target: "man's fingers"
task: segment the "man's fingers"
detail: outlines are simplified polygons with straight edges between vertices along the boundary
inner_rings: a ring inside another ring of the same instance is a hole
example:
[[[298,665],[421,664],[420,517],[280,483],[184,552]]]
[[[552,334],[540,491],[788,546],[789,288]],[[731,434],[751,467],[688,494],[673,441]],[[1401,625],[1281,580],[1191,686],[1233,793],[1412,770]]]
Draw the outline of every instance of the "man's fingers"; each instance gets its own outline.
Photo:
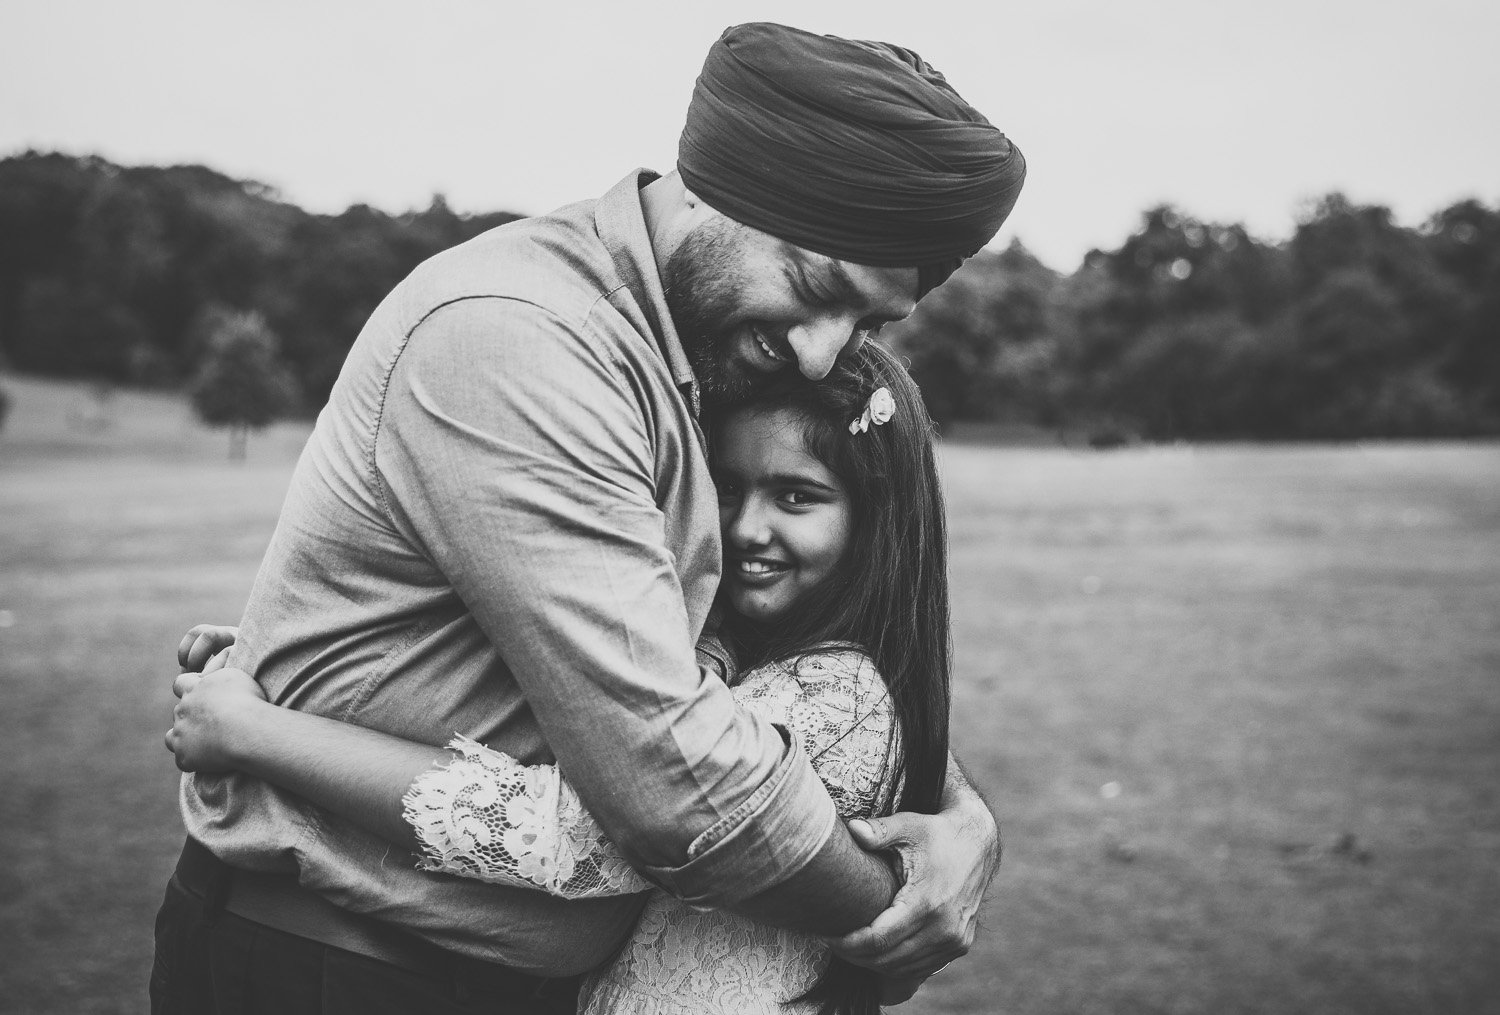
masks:
[[[972,936],[952,935],[928,926],[886,948],[878,948],[865,952],[850,952],[836,944],[832,946],[835,953],[849,961],[874,970],[885,976],[923,980],[944,966],[968,953],[972,944]]]
[[[904,887],[890,907],[868,926],[828,942],[836,953],[847,960],[890,976],[924,979],[947,963],[968,953],[973,943],[973,927],[925,905]]]
[[[920,915],[914,912],[909,902],[899,892],[891,906],[877,916],[872,923],[830,943],[839,954],[852,960],[881,956],[921,931],[922,923]]]
[[[934,951],[927,945],[914,938],[897,947],[893,952],[883,958],[879,967],[881,974],[900,979],[924,980],[967,953],[969,949],[961,947],[949,947]]]
[[[925,982],[951,964],[951,960],[936,964],[926,963],[914,966],[903,967],[881,974],[882,990],[882,1002],[886,1004],[897,1004],[902,1002],[892,999],[887,999],[885,985],[888,981],[894,986],[903,986],[910,990],[907,999]]]
[[[875,852],[892,849],[909,842],[905,818],[901,813],[884,818],[856,819],[848,822],[848,828],[856,843],[868,852]]]
[[[833,948],[834,952],[847,960],[887,975],[925,976],[948,961],[961,956],[963,952],[949,944],[939,945],[927,934],[916,934],[889,947],[864,953],[852,953],[841,948]]]
[[[180,699],[202,679],[202,674],[197,672],[183,672],[173,679],[173,694]]]

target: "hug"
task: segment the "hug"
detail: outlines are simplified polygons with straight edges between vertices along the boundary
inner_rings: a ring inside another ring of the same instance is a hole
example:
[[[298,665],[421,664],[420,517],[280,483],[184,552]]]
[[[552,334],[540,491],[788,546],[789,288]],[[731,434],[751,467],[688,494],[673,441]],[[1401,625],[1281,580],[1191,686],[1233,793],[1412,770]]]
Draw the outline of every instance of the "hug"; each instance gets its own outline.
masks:
[[[918,55],[900,47],[752,23],[727,30],[709,53],[690,105],[675,173],[634,170],[602,197],[497,228],[425,262],[380,304],[359,336],[301,459],[239,628],[195,628],[182,643],[173,732],[188,841],[158,918],[153,1012],[875,1012],[968,950],[976,911],[1000,858],[997,824],[948,751],[949,651],[945,524],[930,420],[907,370],[874,339],[998,232],[1025,181],[1023,155]]]

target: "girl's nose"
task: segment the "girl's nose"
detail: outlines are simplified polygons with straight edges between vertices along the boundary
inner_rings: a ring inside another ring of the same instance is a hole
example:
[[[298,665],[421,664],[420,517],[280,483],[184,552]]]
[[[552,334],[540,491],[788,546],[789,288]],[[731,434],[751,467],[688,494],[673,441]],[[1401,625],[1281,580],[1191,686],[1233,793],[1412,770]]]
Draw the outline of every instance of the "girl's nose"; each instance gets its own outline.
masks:
[[[728,528],[728,537],[732,545],[740,549],[762,546],[770,542],[770,532],[764,509],[754,497],[745,497]]]

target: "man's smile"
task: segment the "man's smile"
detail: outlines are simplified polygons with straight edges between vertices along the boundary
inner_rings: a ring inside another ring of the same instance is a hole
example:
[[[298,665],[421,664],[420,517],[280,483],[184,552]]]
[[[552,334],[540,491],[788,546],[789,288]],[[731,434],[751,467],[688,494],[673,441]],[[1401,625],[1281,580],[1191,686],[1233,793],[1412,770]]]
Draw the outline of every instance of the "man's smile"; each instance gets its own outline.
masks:
[[[793,362],[793,358],[788,354],[777,349],[759,330],[751,327],[751,333],[761,353],[768,359],[779,366]]]

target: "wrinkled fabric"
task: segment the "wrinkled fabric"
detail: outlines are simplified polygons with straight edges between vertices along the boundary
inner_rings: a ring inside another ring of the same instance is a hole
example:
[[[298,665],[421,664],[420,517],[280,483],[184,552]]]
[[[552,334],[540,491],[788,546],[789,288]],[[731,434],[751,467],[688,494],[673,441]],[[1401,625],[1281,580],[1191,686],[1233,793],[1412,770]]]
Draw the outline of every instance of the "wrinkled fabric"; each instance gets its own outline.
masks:
[[[826,256],[877,267],[919,267],[925,291],[992,239],[1017,201],[1027,167],[1019,148],[959,96],[938,71],[913,52],[894,45],[815,35],[775,24],[754,23],[728,29],[711,50],[696,85],[679,146],[678,168],[687,187],[717,210],[742,223]]]
[[[818,853],[837,821],[835,806],[808,761],[771,724],[736,709],[727,686],[697,663],[693,648],[710,611],[722,565],[717,500],[693,409],[695,380],[665,304],[639,194],[654,175],[633,171],[602,199],[499,227],[426,261],[384,300],[358,338],[300,461],[230,657],[231,665],[254,673],[273,702],[435,745],[460,733],[532,764],[558,761],[600,825],[654,883],[706,905],[731,905],[786,880]],[[567,976],[597,966],[623,941],[642,906],[636,898],[562,901],[539,892],[439,877],[420,871],[402,851],[257,779],[199,773],[184,778],[181,801],[189,834],[233,867],[298,873],[301,884],[345,909],[383,919],[451,951],[542,976]]]
[[[460,737],[448,745],[463,758],[422,774],[407,793],[405,816],[424,845],[424,869],[492,883],[531,887],[571,900],[643,891],[649,888],[586,809],[571,784],[555,765],[524,765],[514,758]],[[814,1015],[817,1002],[787,1003],[808,991],[828,962],[829,947],[817,937],[755,923],[725,910],[700,910],[662,892],[655,892],[627,944],[611,962],[586,978],[578,1015]],[[899,730],[890,696],[876,667],[866,654],[850,646],[824,645],[753,670],[731,692],[741,707],[789,730],[827,788],[843,819],[868,818],[897,793]]]

